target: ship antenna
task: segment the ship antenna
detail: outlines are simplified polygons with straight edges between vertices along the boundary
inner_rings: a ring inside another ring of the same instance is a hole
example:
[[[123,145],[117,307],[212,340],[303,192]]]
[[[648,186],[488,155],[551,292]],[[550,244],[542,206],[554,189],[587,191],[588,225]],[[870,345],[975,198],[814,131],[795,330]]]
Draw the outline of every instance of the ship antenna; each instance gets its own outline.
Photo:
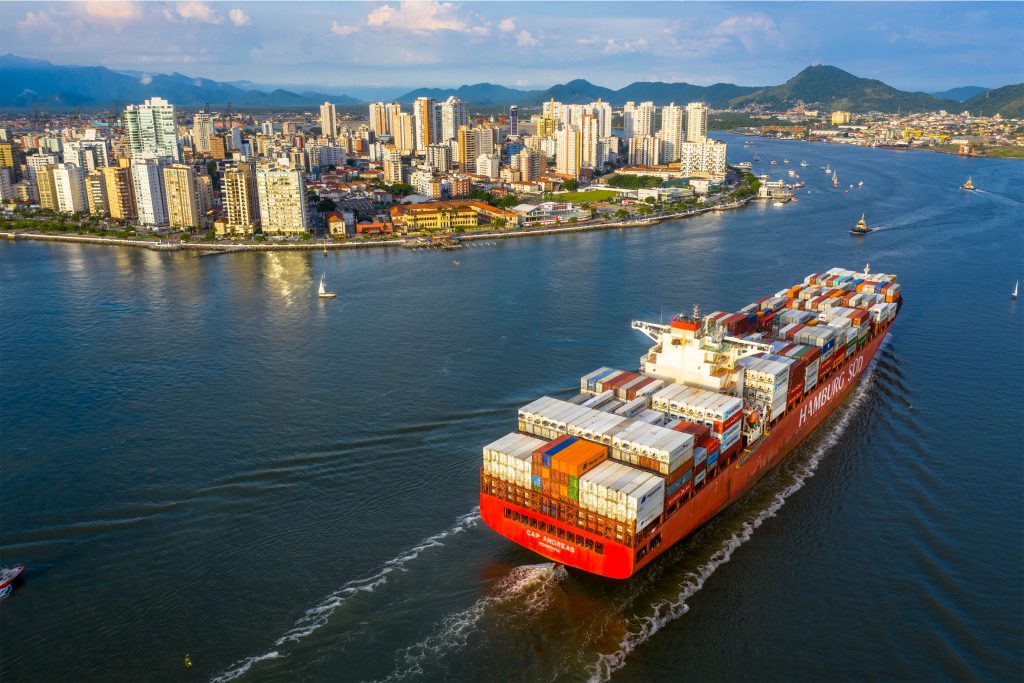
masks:
[[[866,263],[864,273],[867,274],[865,275],[870,274],[870,262]]]
[[[700,316],[699,313],[699,306],[698,304],[694,304],[693,309],[693,318],[694,322],[698,321]]]

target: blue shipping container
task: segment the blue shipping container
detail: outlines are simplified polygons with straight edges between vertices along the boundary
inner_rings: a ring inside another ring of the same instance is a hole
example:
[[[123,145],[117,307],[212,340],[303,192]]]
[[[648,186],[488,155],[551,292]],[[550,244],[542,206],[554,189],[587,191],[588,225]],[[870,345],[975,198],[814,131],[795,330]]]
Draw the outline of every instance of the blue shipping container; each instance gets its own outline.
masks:
[[[592,378],[588,382],[587,387],[589,391],[596,391],[596,383],[606,377],[613,373],[617,373],[621,371],[615,369],[611,369]]]

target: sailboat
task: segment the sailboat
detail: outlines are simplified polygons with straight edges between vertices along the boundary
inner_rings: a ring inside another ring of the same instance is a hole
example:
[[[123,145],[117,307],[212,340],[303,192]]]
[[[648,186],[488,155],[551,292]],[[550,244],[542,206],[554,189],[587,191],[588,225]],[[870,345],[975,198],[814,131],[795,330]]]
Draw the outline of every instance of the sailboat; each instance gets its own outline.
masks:
[[[832,177],[833,184],[834,188],[838,188],[839,186],[837,175],[834,171]]]
[[[1011,294],[1011,299],[1016,299],[1018,295],[1019,285],[1019,280],[1015,282],[1015,286],[1013,291]]]
[[[862,213],[862,216],[854,228],[849,231],[853,235],[862,235],[867,234],[873,230],[866,224],[865,214]]]
[[[973,191],[976,189],[972,181],[972,177],[969,177],[967,181],[961,185],[962,190]]]
[[[336,294],[333,292],[329,292],[326,290],[324,281],[325,279],[325,274],[322,274],[321,279],[319,285],[318,294],[319,298],[332,299],[336,297]]]

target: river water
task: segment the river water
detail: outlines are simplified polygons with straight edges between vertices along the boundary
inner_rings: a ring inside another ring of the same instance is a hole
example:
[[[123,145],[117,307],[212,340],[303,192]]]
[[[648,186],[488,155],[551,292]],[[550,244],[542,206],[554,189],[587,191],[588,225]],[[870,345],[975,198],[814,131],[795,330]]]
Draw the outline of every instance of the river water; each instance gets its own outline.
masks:
[[[26,579],[0,607],[0,677],[7,681],[342,680],[1020,680],[1022,673],[1024,446],[1022,439],[1024,304],[1007,296],[1024,269],[1024,164],[760,139],[749,148],[727,135],[732,162],[760,153],[763,170],[796,169],[807,184],[794,205],[764,205],[637,229],[505,241],[452,253],[381,251],[236,254],[212,257],[95,246],[21,242],[0,244],[0,561],[28,564]],[[601,365],[635,367],[649,341],[629,328],[630,319],[659,320],[699,303],[704,310],[734,309],[832,266],[860,268],[869,260],[874,270],[899,273],[907,302],[868,379],[823,428],[753,492],[630,581],[614,582],[555,567],[484,528],[475,513],[480,447],[515,427],[515,408],[545,393],[567,396],[581,375]],[[858,239],[847,234],[862,212],[879,231]],[[321,302],[313,294],[322,271],[339,299]],[[836,192],[819,166],[836,168],[843,188]],[[957,188],[970,174],[980,190],[972,195]]]

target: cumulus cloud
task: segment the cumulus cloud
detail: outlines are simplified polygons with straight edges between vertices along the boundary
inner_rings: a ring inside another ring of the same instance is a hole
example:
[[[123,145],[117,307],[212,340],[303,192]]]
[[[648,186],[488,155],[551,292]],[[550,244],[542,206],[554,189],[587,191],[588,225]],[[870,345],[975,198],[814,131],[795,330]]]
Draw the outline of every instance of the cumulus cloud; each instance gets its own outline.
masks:
[[[219,14],[209,5],[203,2],[194,1],[179,3],[177,6],[177,14],[184,19],[197,21],[212,24],[221,24],[224,18]]]
[[[47,11],[42,10],[37,12],[28,11],[23,20],[17,23],[19,29],[23,31],[52,31],[56,29],[57,25]]]
[[[250,17],[242,10],[238,8],[234,8],[229,11],[229,17],[232,23],[237,27],[245,26],[250,24]]]
[[[420,33],[425,33],[444,30],[479,35],[489,35],[491,30],[491,24],[476,17],[468,17],[460,15],[458,5],[448,2],[403,1],[396,7],[386,4],[371,11],[367,17],[367,25],[371,27],[384,27]]]
[[[529,32],[525,30],[521,30],[516,36],[516,43],[520,46],[528,47],[539,45],[539,40],[536,38]]]
[[[748,53],[755,51],[759,42],[767,42],[773,45],[781,44],[781,35],[775,23],[770,17],[758,12],[743,16],[732,16],[722,21],[713,31],[715,35],[734,39],[741,43]]]
[[[91,17],[122,23],[139,19],[143,15],[140,6],[133,2],[109,0],[91,0],[80,4],[79,9]]]
[[[150,85],[153,81],[153,77],[148,74],[143,74],[139,80],[142,85],[146,86]]]
[[[341,37],[346,37],[358,31],[357,27],[346,25],[341,25],[336,21],[332,21],[331,31],[332,33]]]
[[[499,23],[498,27],[500,31],[508,33],[514,32],[516,28],[516,21],[515,17],[509,17],[504,19]]]
[[[645,52],[649,50],[650,46],[646,39],[641,38],[634,41],[627,41],[617,42],[610,38],[606,43],[602,51],[606,54],[619,54],[639,52]]]
[[[599,42],[599,38],[596,36],[592,36],[588,38],[581,38],[576,41],[578,45],[587,46],[596,44]]]

